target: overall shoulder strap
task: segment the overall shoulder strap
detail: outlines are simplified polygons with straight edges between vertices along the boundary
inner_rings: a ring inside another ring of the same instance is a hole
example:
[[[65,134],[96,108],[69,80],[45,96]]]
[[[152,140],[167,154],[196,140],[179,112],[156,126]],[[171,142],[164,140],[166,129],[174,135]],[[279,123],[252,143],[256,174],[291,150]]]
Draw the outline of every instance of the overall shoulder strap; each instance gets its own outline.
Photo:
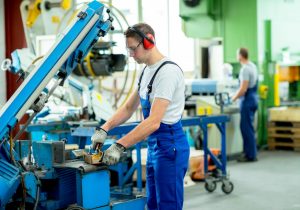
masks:
[[[139,79],[138,86],[138,91],[140,91],[140,86],[144,72],[147,66],[146,65],[143,69]]]
[[[161,68],[162,67],[167,64],[173,64],[179,67],[182,72],[182,70],[175,62],[169,61],[164,61],[158,68],[155,72],[149,83],[147,87],[148,89],[147,94],[149,95],[152,91],[152,85],[157,74]]]

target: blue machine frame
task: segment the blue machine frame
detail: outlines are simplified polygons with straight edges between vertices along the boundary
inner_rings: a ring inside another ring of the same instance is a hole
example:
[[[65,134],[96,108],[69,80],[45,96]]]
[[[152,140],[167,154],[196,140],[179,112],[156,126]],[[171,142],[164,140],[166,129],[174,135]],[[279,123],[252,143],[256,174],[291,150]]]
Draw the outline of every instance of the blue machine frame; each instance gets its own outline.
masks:
[[[182,119],[182,125],[186,127],[189,126],[200,126],[203,134],[204,165],[204,170],[206,179],[206,183],[205,187],[207,191],[211,192],[216,189],[216,182],[220,181],[223,183],[222,188],[223,192],[227,194],[231,193],[233,189],[233,184],[229,180],[227,173],[226,140],[226,123],[231,119],[226,115],[211,115],[209,116],[200,116]],[[122,163],[117,164],[116,166],[110,167],[110,169],[115,170],[119,172],[119,186],[122,187],[128,180],[136,169],[137,171],[137,184],[138,190],[142,190],[142,179],[141,156],[141,142],[135,145],[137,153],[137,161],[127,172],[125,176],[123,176]],[[218,128],[221,134],[221,153],[220,158],[213,154],[208,146],[208,124],[215,124]],[[108,135],[113,136],[113,135],[120,136],[124,135],[128,133],[138,125],[138,123],[128,123],[115,128],[109,131]],[[83,138],[90,138],[94,134],[95,128],[93,127],[78,127],[76,128],[72,128],[72,136],[79,136]],[[209,155],[216,166],[221,172],[220,174],[212,176],[208,171],[208,157]]]

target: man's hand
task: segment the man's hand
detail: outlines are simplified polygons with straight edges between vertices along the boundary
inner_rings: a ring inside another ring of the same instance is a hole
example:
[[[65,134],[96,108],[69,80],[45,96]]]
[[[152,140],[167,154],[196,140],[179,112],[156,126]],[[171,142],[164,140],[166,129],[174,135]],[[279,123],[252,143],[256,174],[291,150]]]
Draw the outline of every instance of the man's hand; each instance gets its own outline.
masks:
[[[116,144],[112,144],[104,153],[102,162],[108,165],[114,165],[119,161],[121,154],[127,149],[124,146],[118,143],[114,143]]]
[[[100,128],[96,128],[96,130],[94,134],[93,134],[91,138],[92,144],[92,146],[93,150],[100,149],[104,143],[104,140],[105,142],[107,136],[107,132],[104,129]]]

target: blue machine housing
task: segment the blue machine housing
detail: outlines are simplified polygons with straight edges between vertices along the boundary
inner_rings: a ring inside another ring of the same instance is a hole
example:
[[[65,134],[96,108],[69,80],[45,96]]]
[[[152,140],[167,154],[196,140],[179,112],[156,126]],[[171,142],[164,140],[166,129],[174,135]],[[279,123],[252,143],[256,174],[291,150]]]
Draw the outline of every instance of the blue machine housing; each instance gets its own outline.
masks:
[[[104,170],[100,171],[92,172],[85,174],[87,173],[77,173],[77,188],[79,193],[77,193],[77,201],[79,205],[84,206],[89,209],[90,208],[94,208],[95,206],[99,207],[104,206],[108,206],[110,202],[110,181],[109,171],[107,170]]]
[[[82,207],[86,209],[90,209],[99,208],[103,206],[108,206],[110,202],[110,196],[109,181],[110,179],[109,172],[106,167],[102,167],[92,166],[86,164],[82,161],[77,161],[73,162],[66,162],[62,164],[57,164],[53,169],[55,173],[55,178],[49,179],[40,177],[41,185],[41,189],[40,196],[39,207],[43,209],[63,209],[67,208],[71,204],[75,204]]]
[[[192,94],[197,95],[214,95],[217,91],[217,82],[216,80],[208,79],[196,79],[191,82],[191,90]]]
[[[56,209],[65,209],[72,204],[88,209],[129,209],[144,210],[146,199],[142,194],[138,197],[131,195],[120,194],[116,195],[111,193],[110,182],[111,175],[108,167],[104,165],[95,166],[84,163],[81,159],[66,160],[65,157],[64,141],[35,141],[31,143],[36,167],[34,172],[27,172],[23,175],[26,191],[29,196],[26,200],[31,203],[38,201],[37,209],[49,210]],[[4,185],[1,185],[1,192],[3,193],[2,187],[13,189],[10,194],[6,193],[7,201],[15,191],[17,186],[15,188],[11,188],[5,179]],[[6,166],[1,168],[7,169],[7,162],[1,160]],[[18,175],[18,168],[14,168],[14,172]],[[23,146],[28,147],[27,142]]]
[[[19,169],[16,167],[3,160],[0,159],[0,175],[1,173],[0,180],[0,209],[9,201],[12,196],[16,191],[20,183]]]

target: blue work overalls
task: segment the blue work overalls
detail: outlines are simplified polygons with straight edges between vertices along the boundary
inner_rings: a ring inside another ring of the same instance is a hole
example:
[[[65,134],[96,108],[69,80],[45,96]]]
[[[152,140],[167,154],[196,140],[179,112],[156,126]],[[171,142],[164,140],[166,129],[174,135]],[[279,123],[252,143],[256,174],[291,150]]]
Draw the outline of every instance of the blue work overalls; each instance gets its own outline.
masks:
[[[149,210],[181,210],[183,205],[184,189],[184,177],[188,167],[189,153],[189,146],[184,132],[182,126],[180,119],[177,123],[170,125],[161,123],[159,129],[153,133],[148,138],[148,150],[146,168],[146,178],[147,200],[147,206]],[[142,108],[144,119],[150,116],[151,104],[149,100],[153,82],[156,75],[162,66],[168,63],[176,64],[170,61],[165,61],[156,71],[147,87],[148,89],[146,99],[142,98],[140,93],[140,101]],[[139,79],[138,90],[140,91],[140,85],[144,71]]]
[[[255,113],[258,107],[257,84],[258,86],[257,82],[254,87],[250,88],[246,91],[245,95],[240,98],[240,110],[241,116],[240,127],[244,143],[243,146],[244,153],[247,159],[255,159],[257,154],[256,142],[254,126],[253,127]]]

